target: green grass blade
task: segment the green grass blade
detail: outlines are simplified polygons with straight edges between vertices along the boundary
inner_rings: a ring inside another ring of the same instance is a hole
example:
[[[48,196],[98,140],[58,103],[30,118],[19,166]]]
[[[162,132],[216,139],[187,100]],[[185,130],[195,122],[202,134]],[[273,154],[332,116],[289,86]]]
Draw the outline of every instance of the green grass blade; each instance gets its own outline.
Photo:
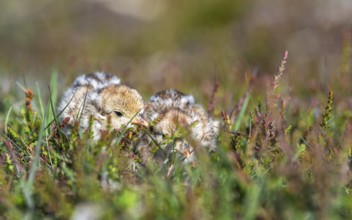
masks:
[[[255,219],[259,204],[260,196],[262,190],[260,184],[257,183],[252,186],[248,187],[247,191],[248,195],[246,199],[246,201],[245,205],[246,209],[244,217],[245,220],[250,220]]]
[[[43,104],[42,99],[41,91],[37,82],[36,86],[38,101],[39,106],[41,114],[42,119],[44,120],[46,119],[45,117],[45,113]]]
[[[55,124],[57,127],[58,128],[60,127],[59,124],[56,114],[55,107],[52,94],[51,88],[49,85],[49,99],[51,110],[53,116],[53,120],[55,123]]]
[[[10,113],[11,115],[12,107],[10,107],[6,116],[5,121],[4,127],[5,131],[5,134],[7,134],[7,127],[9,119]]]
[[[244,119],[245,113],[247,109],[250,98],[250,95],[247,95],[242,106],[239,116],[238,116],[234,126],[234,129],[233,129],[236,133],[239,130],[241,123]]]
[[[51,93],[51,94],[52,101],[54,105],[55,107],[57,103],[58,93],[58,72],[55,70],[54,70],[51,75],[50,83]]]

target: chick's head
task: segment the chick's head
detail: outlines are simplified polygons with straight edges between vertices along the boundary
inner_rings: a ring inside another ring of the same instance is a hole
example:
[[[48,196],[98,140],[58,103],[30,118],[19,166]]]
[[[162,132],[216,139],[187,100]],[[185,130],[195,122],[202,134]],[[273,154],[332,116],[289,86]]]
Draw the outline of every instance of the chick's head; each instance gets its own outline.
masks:
[[[157,122],[154,126],[154,131],[158,133],[162,133],[165,135],[169,136],[173,136],[177,130],[182,129],[187,129],[191,122],[191,118],[181,110],[179,109],[171,109],[162,114],[158,120],[157,118]]]
[[[133,124],[139,125],[148,126],[148,123],[141,117],[141,113],[144,107],[144,103],[141,96],[136,90],[129,87],[125,85],[111,85],[99,91],[97,95],[97,107],[99,110],[101,117],[105,122],[106,126],[109,122],[112,127],[116,129],[121,128],[121,126],[126,125],[130,122]]]

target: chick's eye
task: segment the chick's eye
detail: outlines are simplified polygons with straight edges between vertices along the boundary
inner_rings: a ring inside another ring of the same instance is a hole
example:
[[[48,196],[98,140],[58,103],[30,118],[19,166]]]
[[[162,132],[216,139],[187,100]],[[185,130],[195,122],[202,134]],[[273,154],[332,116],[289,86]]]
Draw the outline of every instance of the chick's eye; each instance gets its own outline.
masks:
[[[154,132],[154,128],[155,127],[151,126],[149,127],[149,131],[153,133]]]
[[[114,111],[114,114],[118,117],[122,117],[123,116],[122,112],[118,111]]]

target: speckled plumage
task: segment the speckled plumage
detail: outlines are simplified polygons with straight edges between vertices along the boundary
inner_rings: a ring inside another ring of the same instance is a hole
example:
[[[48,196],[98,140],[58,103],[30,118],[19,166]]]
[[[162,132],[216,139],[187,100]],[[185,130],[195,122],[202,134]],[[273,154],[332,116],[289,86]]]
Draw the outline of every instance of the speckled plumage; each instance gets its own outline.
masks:
[[[197,144],[208,149],[208,151],[214,151],[217,147],[216,141],[219,129],[219,122],[212,119],[207,113],[201,105],[195,103],[193,96],[184,94],[175,90],[166,90],[157,93],[149,99],[146,105],[142,116],[152,125],[151,135],[158,143],[162,143],[166,136],[174,136],[178,129],[188,130],[188,134],[193,140]],[[184,159],[185,163],[194,161],[193,147],[183,138],[178,138],[174,143],[174,148],[185,155]],[[146,136],[145,135],[137,149],[145,148],[152,141],[150,137]],[[162,148],[166,148],[166,146],[161,146]]]
[[[110,74],[99,72],[77,77],[70,88],[64,93],[58,108],[58,112],[61,113],[58,120],[62,121],[69,117],[69,125],[65,127],[64,131],[68,136],[76,120],[80,122],[80,130],[83,131],[88,128],[89,123],[89,119],[92,115],[94,119],[93,127],[94,139],[99,139],[101,131],[106,129],[109,122],[112,129],[117,129],[126,124],[137,114],[143,109],[144,105],[142,98],[137,91],[127,86],[120,83],[120,79]],[[131,122],[142,123],[146,122],[138,114]],[[116,115],[117,111],[121,113],[121,117]]]

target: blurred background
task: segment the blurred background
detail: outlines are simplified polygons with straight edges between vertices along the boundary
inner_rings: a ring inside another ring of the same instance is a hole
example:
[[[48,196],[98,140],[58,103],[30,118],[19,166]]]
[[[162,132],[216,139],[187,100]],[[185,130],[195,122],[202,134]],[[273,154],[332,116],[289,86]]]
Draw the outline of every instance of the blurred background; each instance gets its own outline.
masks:
[[[319,93],[326,96],[328,90],[337,88],[338,97],[348,97],[351,93],[350,85],[351,77],[351,56],[352,4],[351,0],[223,0],[179,0],[175,1],[159,0],[63,0],[59,1],[49,0],[4,1],[0,2],[0,71],[3,90],[16,80],[23,79],[29,82],[39,82],[45,88],[53,71],[57,71],[61,90],[69,85],[77,75],[100,70],[113,73],[119,76],[126,82],[139,90],[145,98],[161,89],[176,88],[196,95],[201,100],[205,101],[209,100],[214,82],[220,81],[219,95],[232,93],[219,101],[226,105],[235,97],[243,95],[252,72],[258,72],[254,93],[260,96],[276,73],[285,50],[290,51],[283,82],[287,93],[293,93],[307,99]]]

